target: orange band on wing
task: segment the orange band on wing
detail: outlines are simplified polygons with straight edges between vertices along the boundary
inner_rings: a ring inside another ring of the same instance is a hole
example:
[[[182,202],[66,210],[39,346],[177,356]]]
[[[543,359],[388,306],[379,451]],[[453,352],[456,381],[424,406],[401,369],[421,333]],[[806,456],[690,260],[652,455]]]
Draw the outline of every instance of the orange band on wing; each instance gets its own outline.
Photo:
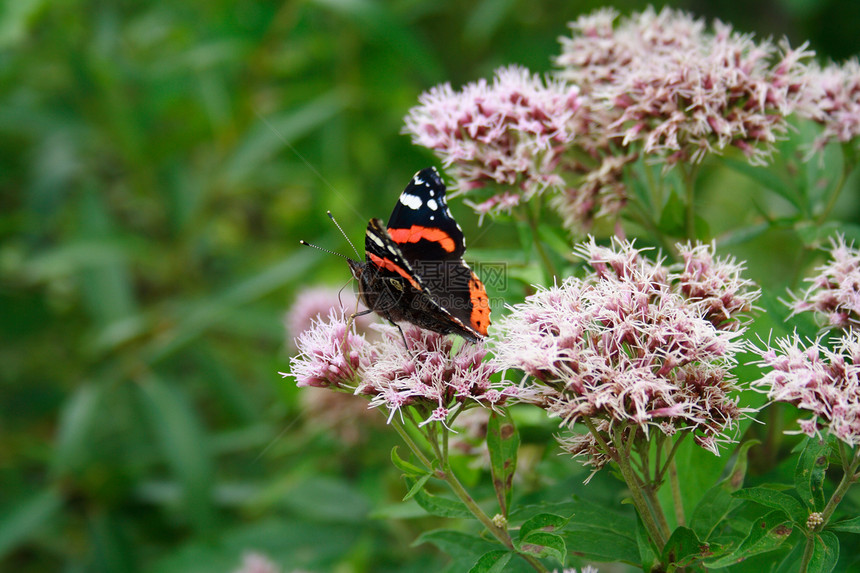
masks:
[[[468,284],[470,293],[470,299],[473,305],[470,317],[471,326],[476,331],[483,336],[487,336],[490,323],[490,310],[488,297],[484,286],[477,276],[473,272]]]
[[[388,229],[389,234],[394,241],[399,244],[408,243],[416,243],[422,240],[425,240],[439,244],[446,252],[453,252],[456,247],[455,241],[445,232],[440,229],[415,225],[408,228]]]
[[[420,291],[423,290],[413,276],[407,271],[398,266],[393,262],[387,259],[382,258],[372,253],[367,253],[368,256],[375,265],[382,268],[396,273],[407,279],[415,289]]]

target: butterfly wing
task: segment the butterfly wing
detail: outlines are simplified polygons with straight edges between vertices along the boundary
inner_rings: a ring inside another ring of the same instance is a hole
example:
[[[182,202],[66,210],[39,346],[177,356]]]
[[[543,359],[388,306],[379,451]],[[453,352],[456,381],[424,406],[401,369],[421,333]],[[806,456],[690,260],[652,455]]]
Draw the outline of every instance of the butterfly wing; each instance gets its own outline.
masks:
[[[465,248],[465,238],[461,229],[452,216],[446,202],[446,188],[435,168],[427,168],[415,174],[401,195],[390,216],[387,227],[392,238],[400,247],[402,253],[408,261],[421,260],[454,260],[462,258]]]
[[[395,205],[387,226],[390,237],[397,245],[416,276],[420,278],[431,298],[455,318],[478,336],[486,336],[490,311],[486,291],[480,280],[462,258],[465,251],[465,236],[451,214],[446,201],[446,188],[435,168],[427,168],[415,174]]]

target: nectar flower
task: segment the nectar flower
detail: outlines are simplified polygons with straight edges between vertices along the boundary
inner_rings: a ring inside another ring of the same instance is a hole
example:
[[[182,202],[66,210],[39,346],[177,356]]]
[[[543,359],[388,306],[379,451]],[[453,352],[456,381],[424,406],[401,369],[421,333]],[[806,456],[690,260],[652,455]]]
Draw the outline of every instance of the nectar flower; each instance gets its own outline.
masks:
[[[830,326],[846,329],[860,324],[860,251],[854,247],[853,243],[847,244],[842,236],[831,239],[830,256],[831,260],[826,264],[816,269],[820,274],[806,280],[812,285],[790,303],[794,313],[812,311],[824,316]]]
[[[733,258],[714,258],[715,243],[693,245],[689,244],[679,246],[679,253],[683,260],[677,276],[680,292],[692,303],[702,306],[705,318],[719,329],[737,330],[741,325],[739,317],[751,311],[753,303],[761,294],[752,281],[740,275],[746,269]]]
[[[850,141],[860,136],[860,62],[855,58],[841,65],[832,64],[823,68],[815,67],[809,71],[809,80],[804,91],[805,105],[799,110],[799,114],[814,120],[824,126],[823,132],[813,145],[815,150],[820,150],[829,142],[834,140],[843,143]]]
[[[651,8],[613,25],[617,12],[602,10],[571,23],[572,37],[562,39],[562,52],[556,61],[562,68],[559,76],[580,86],[584,95],[592,98],[594,108],[603,105],[616,118],[607,128],[626,145],[638,141],[644,153],[662,156],[668,166],[684,161],[701,161],[708,153],[719,152],[731,144],[741,149],[753,163],[763,163],[771,151],[773,143],[787,132],[785,117],[795,109],[800,98],[806,69],[802,61],[813,55],[803,47],[794,51],[784,43],[779,51],[768,41],[757,43],[749,36],[735,32],[729,25],[716,21],[711,32],[706,29],[704,23],[683,12],[665,8],[658,13]]]
[[[437,86],[419,96],[419,105],[411,109],[405,120],[404,132],[411,134],[413,142],[433,150],[450,170],[455,180],[453,196],[491,185],[501,185],[507,189],[507,193],[491,197],[474,208],[480,213],[508,211],[514,206],[549,187],[561,187],[565,183],[555,170],[561,154],[576,134],[574,116],[580,105],[578,88],[563,81],[542,79],[522,67],[512,66],[497,71],[492,83],[482,80],[467,85],[457,92],[448,84]]]
[[[753,387],[766,392],[769,399],[778,402],[786,402],[812,414],[812,418],[799,421],[800,431],[809,436],[816,436],[824,428],[839,439],[852,447],[860,443],[860,331],[849,330],[844,336],[832,340],[832,350],[821,343],[820,339],[805,345],[797,335],[776,340],[776,348],[767,346],[753,349],[761,356],[760,365],[771,368],[761,379],[752,383]]]
[[[296,341],[299,354],[291,359],[291,373],[280,373],[284,377],[291,375],[295,377],[297,386],[332,387],[336,388],[353,387],[358,372],[369,365],[375,353],[374,349],[363,336],[347,328],[347,321],[343,311],[331,309],[326,319],[318,318],[313,320],[311,327],[301,332]]]
[[[397,328],[379,324],[383,339],[373,347],[375,354],[372,363],[363,368],[360,383],[355,390],[356,394],[370,396],[370,407],[385,407],[389,413],[388,420],[408,406],[413,406],[424,424],[435,420],[446,424],[449,415],[461,404],[471,405],[478,404],[490,408],[504,403],[509,396],[516,393],[516,388],[505,388],[500,384],[491,382],[490,377],[495,371],[491,364],[482,360],[488,351],[483,343],[461,344],[457,349],[452,338],[412,326],[404,327],[403,332],[410,349],[407,354]]]
[[[284,317],[284,323],[286,330],[287,340],[292,341],[304,331],[311,327],[314,319],[328,316],[331,309],[341,309],[346,313],[350,313],[363,310],[364,306],[357,302],[355,295],[350,291],[341,289],[340,291],[326,286],[315,286],[301,290],[297,295],[292,305]],[[356,317],[355,322],[359,332],[366,334],[373,315],[369,314]]]
[[[685,269],[677,272],[647,258],[632,243],[616,240],[611,247],[600,247],[592,240],[577,247],[576,253],[588,261],[593,270],[583,279],[569,277],[560,285],[540,290],[515,307],[499,326],[495,355],[499,368],[520,369],[530,377],[519,390],[519,400],[541,406],[568,426],[587,417],[603,432],[619,423],[638,430],[646,438],[652,429],[669,436],[681,430],[694,432],[698,444],[718,454],[717,442],[728,441],[743,411],[731,394],[740,389],[730,371],[743,344],[739,339],[744,329],[739,324],[733,329],[720,329],[711,321],[711,297],[688,297],[684,292]],[[589,455],[596,470],[607,461],[597,455],[592,438],[573,437],[561,441],[574,453]],[[690,247],[691,259],[708,259],[702,254],[712,255],[712,246]],[[731,281],[710,286],[716,294]],[[714,274],[713,267],[704,270],[702,276]],[[729,278],[741,267],[734,266]],[[754,294],[734,293],[749,298]]]

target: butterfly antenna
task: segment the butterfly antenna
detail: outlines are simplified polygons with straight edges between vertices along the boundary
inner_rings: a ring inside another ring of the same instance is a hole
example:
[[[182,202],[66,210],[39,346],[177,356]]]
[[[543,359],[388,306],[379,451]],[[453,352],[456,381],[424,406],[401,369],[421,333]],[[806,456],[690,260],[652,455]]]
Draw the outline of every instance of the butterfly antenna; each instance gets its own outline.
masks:
[[[330,254],[334,255],[347,259],[349,258],[344,255],[327,249],[307,242],[303,240],[300,240],[300,244],[306,246],[314,248]]]
[[[352,242],[349,237],[343,230],[331,212],[332,211],[327,211],[327,214],[353,249],[356,255],[358,260],[361,260],[361,257],[356,248]]]

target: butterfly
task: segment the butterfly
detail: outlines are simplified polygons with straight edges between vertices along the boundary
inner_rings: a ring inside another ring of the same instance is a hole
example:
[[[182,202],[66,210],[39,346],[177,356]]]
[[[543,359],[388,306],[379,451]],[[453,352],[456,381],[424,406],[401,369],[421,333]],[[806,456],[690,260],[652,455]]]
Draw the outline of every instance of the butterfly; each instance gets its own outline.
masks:
[[[365,237],[365,261],[347,259],[352,274],[358,282],[360,297],[369,310],[359,314],[374,312],[392,323],[405,322],[442,334],[456,334],[473,343],[486,338],[490,324],[490,305],[485,286],[463,259],[466,247],[464,233],[452,216],[446,201],[446,188],[437,170],[431,166],[416,173],[400,196],[386,226],[377,217],[369,220]]]

